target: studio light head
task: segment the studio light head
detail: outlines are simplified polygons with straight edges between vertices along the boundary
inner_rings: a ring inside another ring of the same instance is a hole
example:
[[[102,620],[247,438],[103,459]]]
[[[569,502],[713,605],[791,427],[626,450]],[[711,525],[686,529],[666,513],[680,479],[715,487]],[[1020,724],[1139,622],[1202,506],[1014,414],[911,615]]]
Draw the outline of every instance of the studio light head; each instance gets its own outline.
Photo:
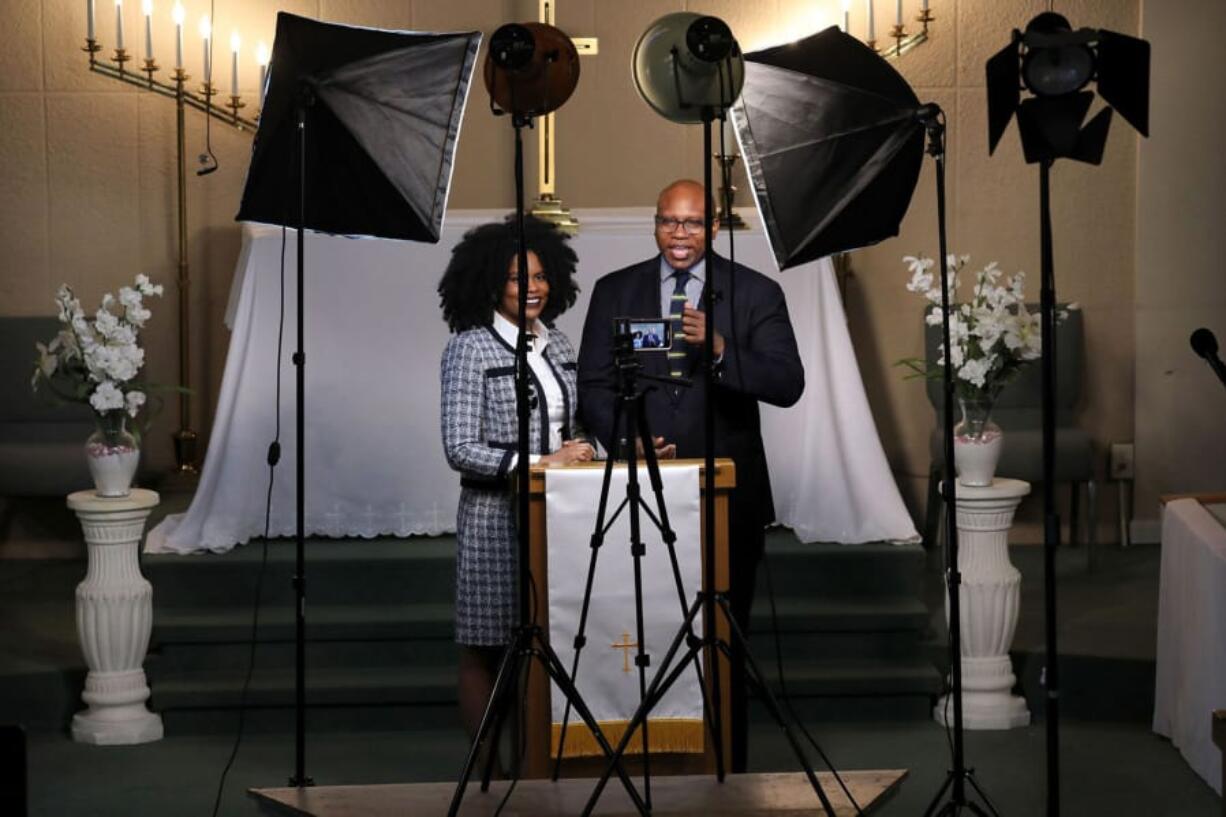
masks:
[[[560,108],[569,98],[577,85],[580,69],[578,52],[570,38],[556,27],[536,22],[506,24],[497,29],[491,37],[483,73],[486,87],[491,97],[491,106],[497,114],[509,113],[524,118],[542,116]]]
[[[635,45],[632,60],[632,68],[636,89],[652,109],[665,118],[681,124],[696,124],[713,111],[728,109],[739,95],[744,82],[744,61],[740,48],[727,24],[718,18],[689,12],[677,12],[661,17],[649,26]]]
[[[1150,45],[1144,40],[1108,31],[1086,28],[1073,30],[1064,16],[1046,11],[1032,19],[1024,32],[1014,30],[1011,43],[987,62],[989,149],[993,153],[1016,112],[1026,162],[1031,163],[1066,158],[1093,164],[1100,164],[1113,109],[1141,133],[1148,136],[1148,86]],[[1084,89],[1093,81],[1107,106],[1082,126],[1095,94]],[[1031,95],[1022,100],[1023,89]]]

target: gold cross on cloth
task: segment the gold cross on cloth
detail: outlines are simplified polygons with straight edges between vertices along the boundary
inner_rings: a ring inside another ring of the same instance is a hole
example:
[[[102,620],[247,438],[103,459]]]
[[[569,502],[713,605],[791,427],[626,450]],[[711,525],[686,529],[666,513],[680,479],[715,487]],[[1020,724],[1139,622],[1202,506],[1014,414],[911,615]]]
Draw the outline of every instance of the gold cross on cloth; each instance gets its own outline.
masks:
[[[629,651],[639,646],[637,642],[631,642],[630,637],[628,632],[623,632],[623,637],[621,642],[614,642],[609,646],[615,649],[621,649],[623,652],[623,673],[630,673]]]

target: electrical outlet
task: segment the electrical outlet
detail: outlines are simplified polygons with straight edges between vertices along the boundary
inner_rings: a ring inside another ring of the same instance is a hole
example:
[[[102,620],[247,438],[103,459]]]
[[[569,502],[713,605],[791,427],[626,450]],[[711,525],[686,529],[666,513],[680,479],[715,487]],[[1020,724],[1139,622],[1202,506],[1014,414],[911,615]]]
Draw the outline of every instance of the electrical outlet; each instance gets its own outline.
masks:
[[[1131,480],[1135,478],[1134,465],[1134,445],[1130,443],[1115,443],[1110,446],[1110,478],[1114,480]]]

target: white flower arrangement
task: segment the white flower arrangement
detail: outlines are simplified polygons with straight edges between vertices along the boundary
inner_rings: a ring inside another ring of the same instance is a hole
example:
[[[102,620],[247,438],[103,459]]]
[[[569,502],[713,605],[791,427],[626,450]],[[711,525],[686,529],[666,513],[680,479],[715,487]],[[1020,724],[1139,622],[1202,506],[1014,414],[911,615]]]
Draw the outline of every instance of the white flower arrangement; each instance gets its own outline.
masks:
[[[145,355],[138,342],[138,335],[153,313],[143,305],[143,298],[163,295],[163,285],[152,284],[146,275],[136,275],[133,287],[120,287],[118,297],[105,292],[100,307],[90,319],[70,287],[61,284],[55,298],[59,311],[58,317],[65,327],[48,343],[35,343],[38,353],[31,385],[36,391],[42,382],[61,399],[86,403],[100,416],[122,411],[135,418],[147,401],[147,385],[135,380],[144,363]]]
[[[962,274],[971,259],[966,255],[951,255],[947,257],[950,306],[950,325],[951,359],[957,394],[962,398],[994,401],[1000,391],[1023,367],[1041,356],[1042,344],[1040,315],[1027,310],[1024,296],[1025,274],[1020,271],[1006,278],[994,260],[975,273],[975,282],[970,301],[958,303],[957,296]],[[926,316],[926,323],[932,327],[942,324],[941,288],[936,276],[934,259],[920,256],[907,256],[902,258],[912,276],[906,289],[925,297],[932,305]],[[939,358],[934,366],[921,358],[899,361],[918,376],[938,378],[942,376],[945,359],[945,347],[942,339]],[[1056,320],[1062,320],[1068,313],[1060,309]]]

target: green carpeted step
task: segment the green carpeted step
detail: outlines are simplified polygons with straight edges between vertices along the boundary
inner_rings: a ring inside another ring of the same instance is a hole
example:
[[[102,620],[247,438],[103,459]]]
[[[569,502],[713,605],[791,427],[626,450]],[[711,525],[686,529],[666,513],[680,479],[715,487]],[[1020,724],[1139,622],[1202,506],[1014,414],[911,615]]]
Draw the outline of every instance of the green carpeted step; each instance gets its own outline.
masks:
[[[923,601],[917,597],[899,596],[823,597],[814,595],[805,597],[795,596],[776,597],[775,604],[779,631],[784,632],[807,631],[848,632],[901,631],[923,632],[929,625],[930,615]],[[755,598],[750,630],[752,634],[770,634],[774,627],[770,599],[764,595]]]
[[[922,592],[926,554],[921,545],[895,545],[884,543],[849,545],[822,543],[804,544],[789,533],[773,532],[767,536],[766,563],[759,567],[757,581],[757,598],[764,599],[766,595],[768,566],[777,594],[781,597],[791,595],[806,597],[907,596],[918,598]]]
[[[329,605],[307,603],[306,612],[306,633],[308,639],[379,639],[450,638],[454,631],[454,609],[451,603],[425,603]],[[152,645],[209,642],[248,642],[252,634],[253,610],[239,607],[172,607],[155,610]],[[293,607],[284,606],[261,606],[257,640],[277,641],[294,639],[296,632],[296,620]]]
[[[429,602],[452,603],[454,592],[455,539],[451,537],[396,539],[308,540],[306,547],[306,596],[309,603],[318,605]],[[221,554],[169,555],[161,554],[144,556],[141,569],[154,587],[155,604],[160,608],[218,606],[250,607],[254,600],[263,554],[263,543],[256,541]],[[293,582],[296,554],[292,540],[271,540],[260,595],[264,605],[294,604]]]
[[[308,663],[306,693],[307,706],[356,706],[454,703],[456,694],[456,670],[454,666],[415,667],[311,667]],[[163,680],[154,684],[151,703],[154,710],[193,709],[227,709],[239,706],[246,668],[229,667],[196,671],[190,677]],[[247,705],[253,707],[293,707],[295,694],[293,665],[286,667],[270,668],[256,667],[248,690]]]

